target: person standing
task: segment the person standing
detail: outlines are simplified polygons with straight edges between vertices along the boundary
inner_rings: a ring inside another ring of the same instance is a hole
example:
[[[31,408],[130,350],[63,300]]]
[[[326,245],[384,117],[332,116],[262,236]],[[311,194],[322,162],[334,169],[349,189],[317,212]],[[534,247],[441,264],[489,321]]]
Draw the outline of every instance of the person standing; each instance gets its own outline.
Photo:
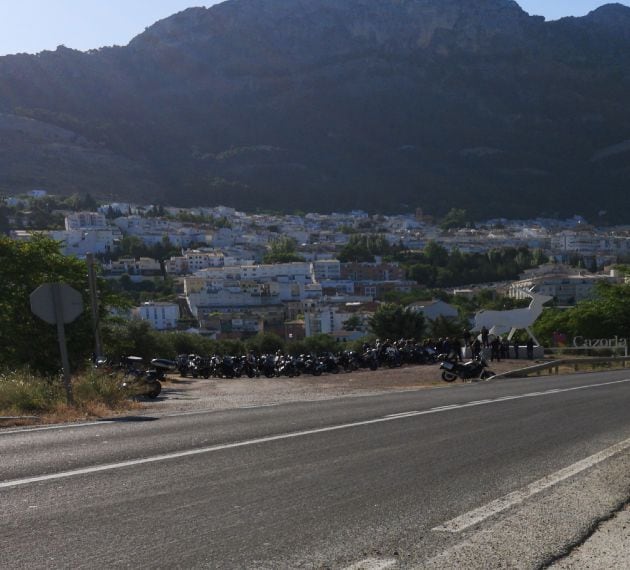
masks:
[[[481,341],[483,345],[484,349],[489,347],[489,330],[484,325],[481,329]]]
[[[532,338],[530,337],[527,342],[526,347],[527,357],[529,360],[533,360],[534,350],[534,342]]]
[[[465,329],[463,333],[464,346],[467,347],[471,346],[471,337],[472,337],[471,333],[469,329]]]
[[[500,355],[502,359],[508,359],[509,357],[509,347],[510,349],[509,341],[506,336],[501,340]]]
[[[517,359],[519,358],[519,343],[517,339],[515,337],[513,344],[514,354],[514,358]]]
[[[477,337],[473,342],[471,347],[473,360],[474,359],[479,359],[481,355],[482,342],[481,344],[481,342]]]
[[[456,337],[452,339],[451,346],[451,352],[455,355],[455,359],[461,362],[462,360],[462,349],[461,344],[458,338]]]
[[[491,353],[491,361],[494,361],[496,359],[497,362],[500,362],[500,349],[501,343],[498,337],[494,336],[494,337],[490,343]]]

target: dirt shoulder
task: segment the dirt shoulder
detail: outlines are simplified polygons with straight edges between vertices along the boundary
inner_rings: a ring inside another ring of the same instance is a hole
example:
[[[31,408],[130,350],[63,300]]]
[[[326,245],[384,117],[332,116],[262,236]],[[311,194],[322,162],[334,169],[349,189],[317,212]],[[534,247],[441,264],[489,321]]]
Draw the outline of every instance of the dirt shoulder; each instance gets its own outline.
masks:
[[[439,364],[431,365],[407,366],[394,369],[364,370],[350,373],[328,374],[317,377],[303,375],[295,378],[279,378],[195,379],[170,376],[164,384],[162,393],[158,399],[146,404],[146,409],[158,412],[180,412],[211,409],[215,410],[301,401],[324,400],[343,396],[360,395],[371,395],[386,392],[451,386],[442,380]],[[505,360],[500,362],[492,362],[490,368],[497,374],[525,367],[536,362],[524,360]]]

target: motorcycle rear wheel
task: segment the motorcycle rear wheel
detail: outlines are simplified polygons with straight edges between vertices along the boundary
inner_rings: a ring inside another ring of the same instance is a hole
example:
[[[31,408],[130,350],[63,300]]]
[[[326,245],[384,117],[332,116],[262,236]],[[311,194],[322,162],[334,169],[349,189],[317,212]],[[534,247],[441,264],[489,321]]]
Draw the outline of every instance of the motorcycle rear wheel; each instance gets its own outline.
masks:
[[[457,375],[452,372],[445,370],[442,373],[442,379],[447,382],[452,382],[456,380],[457,379]]]
[[[482,380],[485,380],[494,376],[495,376],[495,373],[493,371],[489,370],[483,370],[480,376],[481,381]]]
[[[156,380],[156,381],[150,383],[148,387],[149,390],[146,395],[150,398],[154,399],[155,398],[160,394],[161,390],[162,387],[160,382]]]

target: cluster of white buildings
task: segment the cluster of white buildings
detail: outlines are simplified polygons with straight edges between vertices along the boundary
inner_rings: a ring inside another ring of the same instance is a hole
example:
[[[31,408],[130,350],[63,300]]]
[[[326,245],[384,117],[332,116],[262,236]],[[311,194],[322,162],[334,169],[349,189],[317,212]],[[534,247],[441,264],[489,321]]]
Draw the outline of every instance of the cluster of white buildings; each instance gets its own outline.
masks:
[[[420,213],[390,216],[370,216],[364,212],[294,215],[248,214],[224,207],[184,209],[190,216],[178,216],[180,209],[165,208],[166,217],[145,214],[152,208],[118,203],[101,206],[97,212],[69,212],[65,218],[65,229],[47,233],[62,243],[64,253],[82,258],[88,253],[101,254],[104,273],[112,278],[127,274],[134,280],[171,276],[180,284],[181,303],[147,303],[133,310],[135,317],[149,321],[156,329],[175,329],[185,320],[197,322],[202,331],[219,336],[240,336],[271,330],[287,337],[325,333],[341,338],[353,338],[365,332],[367,320],[376,308],[374,300],[387,291],[409,292],[417,283],[405,280],[404,271],[394,263],[342,264],[335,256],[354,233],[380,233],[392,244],[400,244],[411,249],[422,249],[432,240],[451,250],[456,248],[463,252],[483,252],[493,248],[524,247],[543,250],[556,264],[529,273],[505,288],[513,297],[534,286],[540,293],[552,295],[562,304],[570,304],[589,297],[597,280],[618,278],[591,274],[565,267],[563,263],[581,258],[586,267],[599,267],[630,258],[630,228],[595,229],[578,218],[571,220],[491,221],[480,227],[443,232]],[[118,258],[115,254],[117,245],[124,236],[133,236],[148,246],[167,242],[180,249],[180,254],[162,261],[149,258]],[[270,244],[281,236],[292,238],[304,262],[263,265],[261,261]],[[15,239],[28,239],[28,232],[18,230],[12,234]],[[431,316],[438,306],[428,304],[421,309]],[[349,319],[353,321],[355,330],[345,330]],[[211,223],[221,218],[222,224]]]

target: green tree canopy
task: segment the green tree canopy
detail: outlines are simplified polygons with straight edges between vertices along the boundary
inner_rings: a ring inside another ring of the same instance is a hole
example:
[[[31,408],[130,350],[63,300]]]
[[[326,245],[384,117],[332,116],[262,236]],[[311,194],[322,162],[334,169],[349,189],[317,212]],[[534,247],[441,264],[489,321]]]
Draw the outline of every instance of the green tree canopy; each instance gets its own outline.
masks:
[[[568,338],[583,336],[589,338],[610,338],[616,335],[623,338],[630,338],[630,284],[619,284],[599,283],[596,288],[596,299],[579,302],[576,306],[566,310],[554,309],[546,309],[534,325],[534,330],[540,341],[546,344],[551,344],[554,332],[564,333]]]
[[[263,256],[263,263],[271,264],[274,263],[287,263],[304,261],[304,258],[296,253],[297,242],[292,237],[283,236],[272,241],[270,245],[270,251]]]
[[[395,250],[387,240],[383,234],[352,234],[348,243],[340,251],[338,258],[341,262],[374,262],[376,256],[383,256],[392,254]]]
[[[470,219],[465,209],[452,208],[440,222],[440,229],[445,230],[463,228],[467,226],[470,222]]]
[[[284,342],[281,337],[274,333],[259,333],[245,342],[247,350],[254,350],[257,354],[273,353],[280,349],[284,349]]]
[[[55,326],[45,323],[33,314],[30,307],[30,294],[39,286],[45,283],[64,282],[83,294],[85,310],[79,318],[65,327],[71,366],[75,367],[90,355],[93,349],[93,336],[88,294],[87,269],[85,262],[72,257],[63,256],[60,252],[60,244],[47,238],[37,237],[28,242],[19,242],[0,236],[0,346],[0,368],[14,368],[28,365],[36,371],[49,374],[61,370],[60,357]],[[113,300],[105,289],[100,297],[104,305]]]
[[[381,305],[369,320],[369,326],[372,332],[378,337],[395,339],[402,338],[412,338],[419,339],[424,336],[425,328],[425,319],[422,313],[398,305],[385,303]]]
[[[438,287],[443,288],[478,283],[516,279],[523,270],[539,265],[547,260],[540,250],[531,251],[527,248],[496,248],[483,253],[462,253],[457,248],[450,252],[436,242],[430,241],[422,251],[403,251],[396,253],[394,258],[405,268],[408,277],[427,287]]]
[[[357,315],[351,315],[347,320],[343,322],[343,330],[348,331],[353,331],[360,330],[362,325],[362,319]]]

